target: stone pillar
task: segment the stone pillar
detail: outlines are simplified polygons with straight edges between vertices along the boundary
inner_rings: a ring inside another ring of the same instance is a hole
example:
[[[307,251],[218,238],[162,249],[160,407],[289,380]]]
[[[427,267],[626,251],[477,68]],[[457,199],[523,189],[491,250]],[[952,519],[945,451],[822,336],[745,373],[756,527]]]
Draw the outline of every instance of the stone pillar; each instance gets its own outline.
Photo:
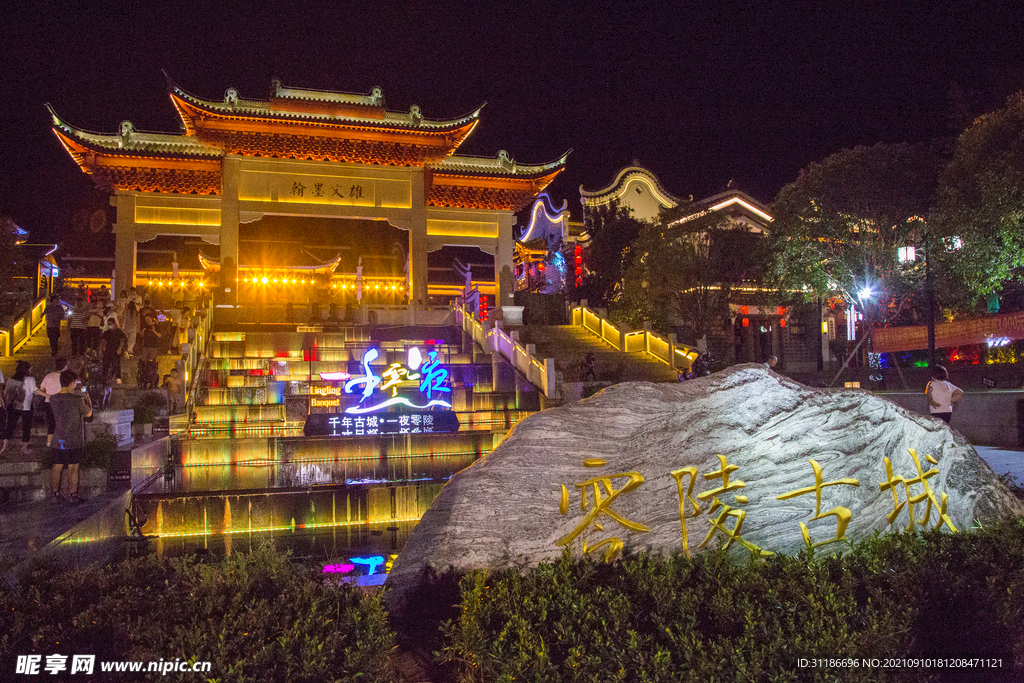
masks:
[[[514,277],[513,273],[514,261],[514,249],[513,226],[515,216],[511,212],[497,214],[498,228],[498,237],[494,255],[496,291],[495,302],[496,307],[514,305]]]
[[[410,299],[413,303],[422,302],[425,306],[428,302],[428,271],[427,258],[428,250],[427,239],[426,180],[423,168],[413,168],[411,172],[411,207],[409,233]]]
[[[237,293],[239,233],[239,181],[240,157],[228,154],[223,161],[220,236],[220,283],[221,287],[220,302],[234,305],[237,301]]]
[[[110,199],[111,205],[116,207],[117,213],[117,221],[112,228],[115,234],[115,281],[113,293],[117,296],[120,291],[135,285],[136,258],[137,254],[135,214],[136,202],[136,193],[124,194],[118,193]]]

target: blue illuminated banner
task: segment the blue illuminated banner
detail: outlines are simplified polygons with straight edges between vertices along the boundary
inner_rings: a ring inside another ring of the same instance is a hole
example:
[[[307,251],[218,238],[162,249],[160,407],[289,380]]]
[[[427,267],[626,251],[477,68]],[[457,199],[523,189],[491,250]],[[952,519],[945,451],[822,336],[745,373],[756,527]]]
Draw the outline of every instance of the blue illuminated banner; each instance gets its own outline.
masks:
[[[381,355],[377,348],[370,348],[364,353],[362,364],[365,374],[360,376],[354,376],[344,384],[344,393],[360,395],[359,404],[345,409],[346,413],[357,415],[377,412],[389,407],[399,405],[415,409],[423,410],[434,407],[451,408],[451,403],[444,398],[451,390],[448,370],[441,366],[436,350],[429,351],[425,359],[418,347],[411,347],[408,352],[406,365],[392,363],[378,376],[370,365]],[[410,383],[417,387],[420,395],[417,402],[411,398],[398,393],[404,384],[407,388]]]
[[[449,410],[432,410],[424,412],[387,412],[371,415],[363,415],[343,413],[329,413],[311,414],[307,416],[304,428],[305,436],[343,437],[458,432],[460,424],[457,414]]]

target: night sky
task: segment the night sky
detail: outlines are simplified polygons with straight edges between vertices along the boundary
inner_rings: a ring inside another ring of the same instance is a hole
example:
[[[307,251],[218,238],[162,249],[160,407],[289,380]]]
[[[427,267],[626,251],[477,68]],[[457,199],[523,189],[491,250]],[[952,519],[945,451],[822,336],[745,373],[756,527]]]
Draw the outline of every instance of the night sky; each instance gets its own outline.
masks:
[[[597,190],[635,159],[655,173],[670,193],[699,198],[724,190],[728,182],[767,203],[806,164],[846,147],[877,142],[927,141],[952,135],[975,115],[1000,106],[1011,93],[1024,88],[1024,5],[1020,2],[680,3],[505,3],[508,9],[494,9],[499,3],[174,3],[38,2],[7,3],[0,39],[3,126],[1,211],[32,232],[35,239],[63,239],[96,208],[107,204],[51,133],[45,101],[73,126],[112,134],[126,118],[142,131],[179,131],[180,123],[166,93],[163,68],[187,91],[218,100],[232,86],[244,97],[266,99],[274,74],[287,86],[365,93],[379,84],[390,109],[406,111],[416,103],[429,119],[465,115],[486,101],[481,123],[459,153],[493,156],[500,148],[522,163],[547,162],[573,148],[567,169],[548,190],[578,210],[578,186]]]

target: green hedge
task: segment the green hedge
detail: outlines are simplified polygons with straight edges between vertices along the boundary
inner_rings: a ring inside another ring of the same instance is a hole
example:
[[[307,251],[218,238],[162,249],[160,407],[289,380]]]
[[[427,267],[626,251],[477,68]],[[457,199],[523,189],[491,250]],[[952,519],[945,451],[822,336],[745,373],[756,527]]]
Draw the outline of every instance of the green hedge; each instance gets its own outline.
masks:
[[[462,578],[461,591],[439,601],[447,606],[458,600],[458,617],[446,623],[437,641],[428,635],[440,617],[426,613],[427,604],[413,605],[403,625],[417,625],[448,668],[452,680],[489,681],[785,682],[790,681],[1010,681],[1024,678],[1024,521],[956,534],[885,535],[857,544],[846,555],[775,556],[758,562],[716,551],[696,557],[632,555],[608,565],[568,556],[525,572],[472,573]],[[0,671],[13,672],[17,654],[95,654],[98,661],[154,661],[179,657],[212,662],[211,681],[395,681],[396,643],[379,595],[365,596],[357,588],[335,584],[271,548],[210,562],[194,558],[164,561],[151,556],[106,566],[67,567],[39,565],[11,586],[0,583]],[[966,669],[857,667],[799,668],[799,660],[957,657],[1002,657],[1002,669]],[[208,676],[170,673],[159,680],[206,681]],[[426,642],[409,642],[409,650],[422,650]]]
[[[358,588],[331,583],[318,574],[291,562],[288,556],[269,549],[206,563],[194,558],[164,561],[151,556],[106,566],[93,565],[82,568],[38,566],[12,586],[0,586],[0,678],[14,674],[16,655],[49,654],[96,654],[96,678],[100,680],[99,661],[154,661],[181,658],[212,662],[211,674],[183,673],[155,677],[163,681],[269,681],[391,681],[390,659],[395,643],[380,596],[366,597]],[[109,674],[128,680],[131,674]]]
[[[884,535],[858,544],[845,556],[775,556],[762,561],[739,562],[719,551],[694,558],[635,555],[609,565],[567,557],[527,572],[472,573],[463,579],[460,617],[445,624],[445,645],[439,654],[463,681],[745,681],[916,681],[1021,680],[1024,658],[1024,526],[1019,521],[961,534]],[[799,659],[870,659],[965,656],[1002,658],[1002,669],[877,668],[799,668]]]

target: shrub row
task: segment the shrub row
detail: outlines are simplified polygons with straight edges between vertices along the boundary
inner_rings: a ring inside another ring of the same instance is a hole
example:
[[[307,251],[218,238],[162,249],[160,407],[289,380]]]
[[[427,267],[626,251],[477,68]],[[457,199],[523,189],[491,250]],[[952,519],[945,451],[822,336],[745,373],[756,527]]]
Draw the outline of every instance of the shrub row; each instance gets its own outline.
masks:
[[[237,554],[211,564],[196,559],[162,560],[149,556],[107,566],[66,567],[38,566],[14,585],[0,588],[0,678],[13,677],[17,655],[52,655],[96,654],[96,677],[100,679],[99,661],[152,661],[181,659],[212,662],[212,671],[204,676],[192,672],[155,677],[167,681],[217,680],[222,681],[390,681],[390,659],[395,643],[380,596],[365,597],[358,588],[334,584],[270,548],[247,554]]]
[[[459,602],[457,616],[442,625],[437,655],[452,681],[716,681],[1024,681],[1024,520],[958,534],[929,533],[876,536],[837,556],[819,551],[750,561],[715,551],[694,558],[627,555],[612,565],[566,556],[530,571],[475,572],[461,578],[461,590],[443,603]],[[178,657],[214,663],[209,681],[393,681],[396,640],[379,595],[365,596],[357,588],[335,584],[271,548],[210,563],[196,559],[160,560],[151,556],[106,566],[75,568],[38,566],[12,586],[0,586],[0,670],[12,673],[17,654],[95,654],[98,661],[153,661]],[[998,658],[999,668],[946,668],[913,665],[913,659]],[[423,607],[404,616],[418,623],[430,618]],[[171,674],[161,680],[205,680],[195,674]]]
[[[528,572],[472,573],[462,580],[461,614],[446,624],[442,655],[460,681],[764,681],[1007,681],[1024,679],[1024,525],[1018,521],[960,534],[927,533],[878,536],[856,545],[842,557],[807,554],[738,562],[719,551],[691,558],[635,555],[610,566],[566,557]],[[1000,658],[1001,669],[894,666],[908,659],[960,657]],[[800,660],[846,660],[833,666],[800,666]],[[865,666],[865,660],[878,660],[879,666]]]

